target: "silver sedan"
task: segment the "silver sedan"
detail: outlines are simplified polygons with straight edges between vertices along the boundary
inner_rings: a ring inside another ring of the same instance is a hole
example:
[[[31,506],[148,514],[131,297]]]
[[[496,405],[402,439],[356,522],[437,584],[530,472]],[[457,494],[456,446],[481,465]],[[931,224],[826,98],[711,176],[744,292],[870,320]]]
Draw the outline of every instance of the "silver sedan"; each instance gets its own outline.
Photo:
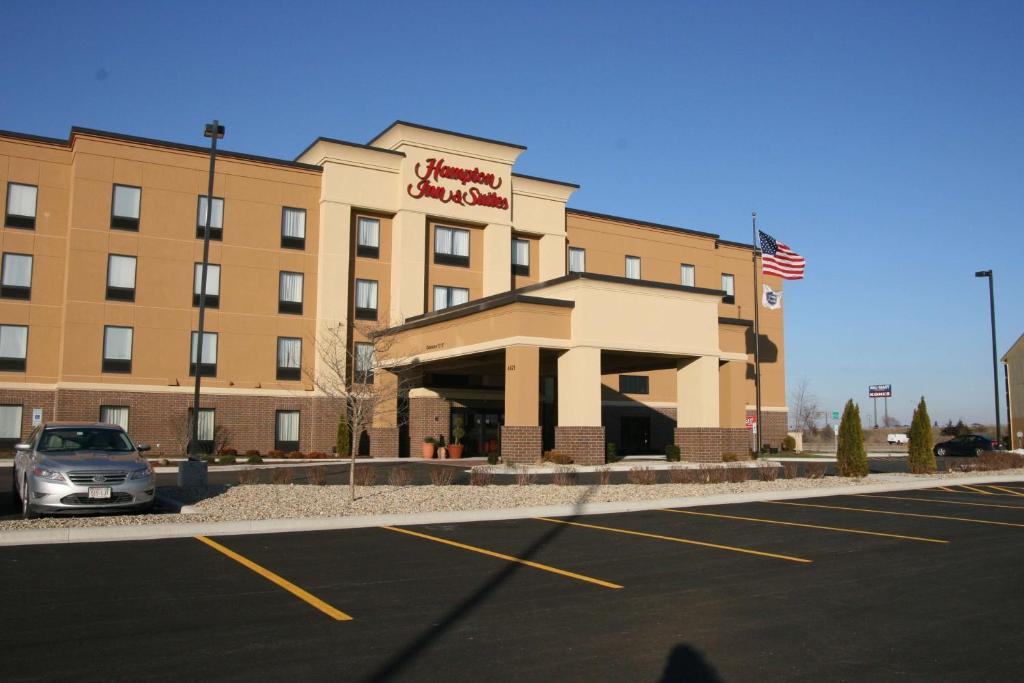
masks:
[[[25,443],[16,444],[13,473],[13,490],[16,500],[20,501],[24,518],[34,517],[41,513],[71,513],[120,509],[148,510],[154,504],[155,482],[153,468],[141,454],[150,448],[144,444],[135,445],[120,426],[102,423],[48,423],[36,428]]]

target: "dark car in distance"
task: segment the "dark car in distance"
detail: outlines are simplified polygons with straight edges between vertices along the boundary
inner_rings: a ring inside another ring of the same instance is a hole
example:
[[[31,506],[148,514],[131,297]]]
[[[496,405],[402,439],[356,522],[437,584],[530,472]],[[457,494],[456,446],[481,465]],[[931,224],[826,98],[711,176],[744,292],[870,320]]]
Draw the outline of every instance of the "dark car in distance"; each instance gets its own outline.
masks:
[[[960,435],[948,441],[939,443],[934,446],[934,454],[939,457],[948,456],[979,456],[986,451],[1001,450],[1001,444],[997,441],[981,435],[973,434]]]

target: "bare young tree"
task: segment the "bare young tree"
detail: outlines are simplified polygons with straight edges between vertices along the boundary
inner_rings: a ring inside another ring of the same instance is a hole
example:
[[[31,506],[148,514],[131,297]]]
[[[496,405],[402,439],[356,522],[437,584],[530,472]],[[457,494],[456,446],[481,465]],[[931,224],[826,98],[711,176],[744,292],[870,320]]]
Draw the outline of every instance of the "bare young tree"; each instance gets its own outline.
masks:
[[[410,365],[409,360],[401,356],[392,325],[358,322],[353,325],[353,342],[342,324],[323,326],[317,340],[317,367],[308,372],[315,387],[324,394],[339,401],[346,412],[351,437],[349,489],[350,500],[355,500],[355,463],[360,435],[372,427],[375,416],[382,417],[397,426],[405,413],[399,409],[399,403],[408,396],[408,381],[400,370]]]
[[[191,409],[187,409],[184,414],[171,417],[168,421],[168,430],[172,435],[177,447],[187,454],[192,435],[192,428]],[[216,454],[221,452],[231,442],[231,435],[230,430],[220,424],[214,423],[211,453]]]
[[[813,433],[815,426],[815,418],[820,409],[818,399],[810,390],[810,381],[804,378],[790,391],[789,404],[789,409],[796,428],[805,433]]]

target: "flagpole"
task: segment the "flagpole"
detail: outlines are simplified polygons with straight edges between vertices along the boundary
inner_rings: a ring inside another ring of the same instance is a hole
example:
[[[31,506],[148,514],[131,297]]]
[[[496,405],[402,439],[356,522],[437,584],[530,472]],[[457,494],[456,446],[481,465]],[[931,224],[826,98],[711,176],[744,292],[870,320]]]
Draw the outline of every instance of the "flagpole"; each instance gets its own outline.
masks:
[[[759,244],[756,225],[757,213],[752,211],[752,235],[753,257],[754,293],[754,357],[755,363],[754,374],[756,401],[756,414],[755,433],[756,457],[760,457],[762,445],[761,395],[760,372],[759,335],[759,310],[760,306],[759,295],[759,279],[758,266]]]

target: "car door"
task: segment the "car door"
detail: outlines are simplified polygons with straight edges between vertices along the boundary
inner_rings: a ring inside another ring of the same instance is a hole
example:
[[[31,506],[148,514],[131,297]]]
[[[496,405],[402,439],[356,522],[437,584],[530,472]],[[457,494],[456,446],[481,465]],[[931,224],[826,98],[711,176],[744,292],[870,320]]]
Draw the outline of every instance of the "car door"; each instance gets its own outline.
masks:
[[[14,465],[12,473],[17,490],[21,493],[21,485],[26,475],[26,472],[31,463],[32,451],[24,451],[14,450]],[[27,439],[18,442],[33,444],[39,428],[35,427]]]

